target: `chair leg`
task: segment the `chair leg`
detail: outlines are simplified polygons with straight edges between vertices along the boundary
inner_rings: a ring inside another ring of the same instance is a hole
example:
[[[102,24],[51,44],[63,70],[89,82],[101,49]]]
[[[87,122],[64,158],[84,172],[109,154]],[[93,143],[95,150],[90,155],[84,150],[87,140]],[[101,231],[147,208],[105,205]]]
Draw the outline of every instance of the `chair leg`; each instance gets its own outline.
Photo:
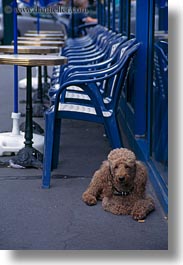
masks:
[[[59,160],[59,151],[60,141],[61,125],[61,119],[56,119],[55,123],[54,138],[53,148],[52,159],[52,166],[51,164],[52,169],[53,169],[57,168]]]
[[[119,148],[123,146],[119,131],[118,125],[115,117],[113,115],[112,117],[105,119],[105,127],[107,134],[107,135],[109,138],[109,140],[112,146],[112,148]]]
[[[53,147],[54,129],[54,113],[52,112],[46,112],[45,117],[45,135],[44,154],[43,169],[42,184],[42,188],[48,188],[50,187],[51,171],[52,159]]]

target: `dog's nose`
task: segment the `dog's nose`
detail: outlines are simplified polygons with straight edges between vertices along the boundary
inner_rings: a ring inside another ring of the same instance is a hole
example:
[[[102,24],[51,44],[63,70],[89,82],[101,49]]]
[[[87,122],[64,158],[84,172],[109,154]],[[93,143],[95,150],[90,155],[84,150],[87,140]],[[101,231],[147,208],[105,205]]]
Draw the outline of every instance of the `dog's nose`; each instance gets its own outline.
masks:
[[[126,177],[122,176],[120,178],[119,176],[119,181],[122,182],[124,182],[125,178]]]

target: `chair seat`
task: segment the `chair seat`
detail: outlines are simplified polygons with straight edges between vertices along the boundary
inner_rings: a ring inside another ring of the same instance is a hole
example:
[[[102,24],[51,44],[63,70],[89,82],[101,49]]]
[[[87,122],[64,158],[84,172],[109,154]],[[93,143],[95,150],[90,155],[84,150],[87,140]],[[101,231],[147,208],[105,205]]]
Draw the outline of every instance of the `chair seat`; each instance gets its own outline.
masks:
[[[85,106],[83,105],[71,104],[59,103],[58,109],[59,111],[76,112],[84,113],[92,115],[97,115],[96,111],[94,107]],[[105,118],[106,116],[106,118],[111,116],[112,115],[112,111],[103,111],[102,113]]]
[[[68,89],[67,90],[79,91],[83,91],[83,89],[78,86],[70,86],[66,88]]]
[[[76,92],[78,93],[67,91],[65,97],[65,99],[76,100],[82,100],[91,101],[91,99],[87,94]],[[105,104],[109,104],[111,102],[111,98],[107,97],[103,99],[103,101]],[[76,89],[76,91],[80,91],[81,90],[83,91],[83,90],[78,87],[75,88],[81,89],[79,90]],[[67,89],[68,91],[68,88]]]
[[[65,97],[67,99],[75,99],[82,100],[86,100],[90,101],[91,100],[89,96],[83,93],[76,93],[68,91],[67,90]]]

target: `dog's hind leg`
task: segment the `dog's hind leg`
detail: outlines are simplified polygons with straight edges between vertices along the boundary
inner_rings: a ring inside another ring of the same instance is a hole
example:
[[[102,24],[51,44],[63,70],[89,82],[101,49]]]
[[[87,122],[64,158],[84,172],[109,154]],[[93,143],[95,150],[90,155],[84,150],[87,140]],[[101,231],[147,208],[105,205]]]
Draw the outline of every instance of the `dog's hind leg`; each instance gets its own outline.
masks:
[[[133,219],[138,220],[144,219],[149,213],[155,209],[155,205],[153,200],[150,198],[146,198],[148,199],[141,199],[136,202],[131,213],[131,214],[133,218]]]

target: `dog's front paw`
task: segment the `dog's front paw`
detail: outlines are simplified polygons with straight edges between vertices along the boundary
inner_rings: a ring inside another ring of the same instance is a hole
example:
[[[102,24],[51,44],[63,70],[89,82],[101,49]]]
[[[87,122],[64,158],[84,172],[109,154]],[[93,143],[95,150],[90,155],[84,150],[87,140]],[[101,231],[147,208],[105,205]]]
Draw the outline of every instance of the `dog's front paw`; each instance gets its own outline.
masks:
[[[102,206],[105,210],[109,204],[109,198],[108,197],[104,197],[102,201]]]
[[[83,201],[88,205],[90,206],[98,204],[97,203],[97,201],[96,197],[95,197],[92,195],[86,192],[84,192],[82,196]]]

